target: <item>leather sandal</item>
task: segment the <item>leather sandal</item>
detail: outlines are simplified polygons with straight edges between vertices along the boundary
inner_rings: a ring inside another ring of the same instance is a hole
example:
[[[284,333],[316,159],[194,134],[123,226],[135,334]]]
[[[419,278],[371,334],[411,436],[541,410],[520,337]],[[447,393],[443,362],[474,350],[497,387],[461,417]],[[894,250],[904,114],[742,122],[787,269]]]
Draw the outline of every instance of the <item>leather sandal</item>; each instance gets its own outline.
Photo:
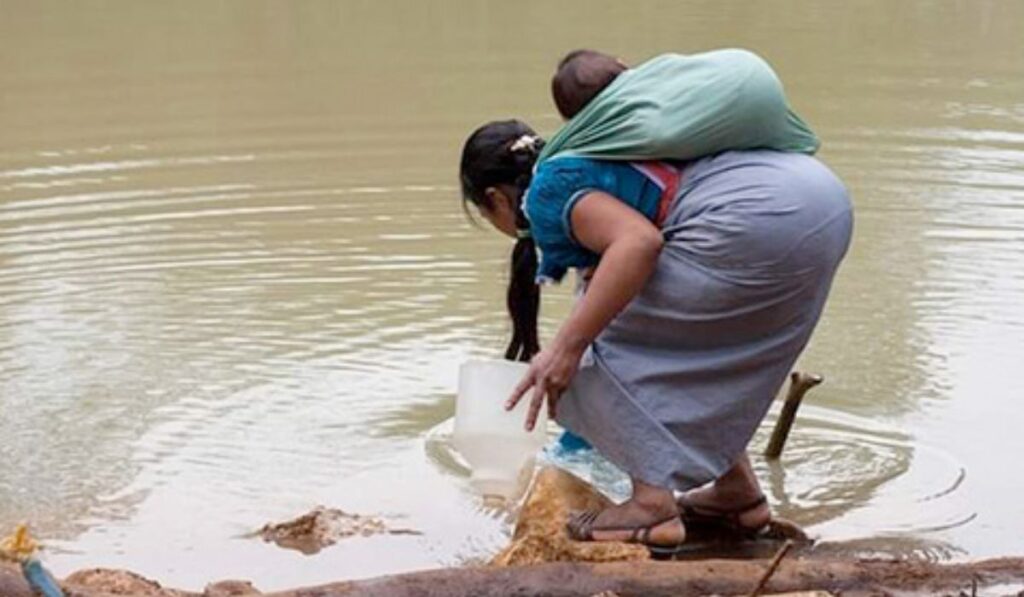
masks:
[[[740,507],[727,509],[690,503],[681,495],[677,500],[677,504],[680,510],[680,517],[686,529],[708,529],[716,531],[723,531],[746,538],[751,538],[764,532],[771,524],[771,517],[763,524],[756,527],[743,526],[740,521],[741,516],[767,503],[767,498],[762,493],[760,497]]]
[[[683,551],[685,540],[685,526],[684,529],[684,540],[676,544],[659,544],[650,542],[650,535],[654,529],[670,521],[679,520],[679,515],[675,514],[671,516],[646,525],[628,525],[595,527],[594,523],[600,512],[592,509],[571,513],[566,526],[570,538],[577,541],[595,541],[593,532],[602,532],[630,531],[630,536],[621,542],[644,545],[655,557],[669,557]]]

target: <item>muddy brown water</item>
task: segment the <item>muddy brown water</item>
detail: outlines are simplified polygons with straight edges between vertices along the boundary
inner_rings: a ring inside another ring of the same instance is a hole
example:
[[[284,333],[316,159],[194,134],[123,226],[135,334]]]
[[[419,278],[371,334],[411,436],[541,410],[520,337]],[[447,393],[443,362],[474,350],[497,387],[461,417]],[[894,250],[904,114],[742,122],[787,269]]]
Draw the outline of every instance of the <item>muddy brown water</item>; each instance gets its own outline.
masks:
[[[775,505],[837,552],[956,559],[1024,553],[1024,505],[1019,457],[1024,449],[1024,112],[1024,4],[1017,2],[575,2],[450,2],[0,3],[0,529],[28,519],[48,545],[47,562],[60,574],[88,566],[126,567],[174,586],[199,587],[212,578],[248,578],[265,589],[481,560],[505,543],[506,517],[481,505],[442,447],[459,361],[496,354],[503,341],[502,290],[507,242],[466,222],[458,206],[455,170],[460,143],[473,127],[490,118],[519,116],[547,134],[559,124],[547,95],[547,78],[558,55],[579,45],[608,49],[633,62],[663,51],[742,46],[762,52],[779,70],[794,105],[824,138],[823,158],[849,183],[857,209],[855,240],[818,333],[799,366],[826,376],[825,385],[812,391],[780,467],[757,464]],[[386,518],[423,535],[353,538],[310,557],[244,538],[266,522],[290,519],[318,504]],[[544,324],[549,333],[569,306],[568,287],[546,294]]]

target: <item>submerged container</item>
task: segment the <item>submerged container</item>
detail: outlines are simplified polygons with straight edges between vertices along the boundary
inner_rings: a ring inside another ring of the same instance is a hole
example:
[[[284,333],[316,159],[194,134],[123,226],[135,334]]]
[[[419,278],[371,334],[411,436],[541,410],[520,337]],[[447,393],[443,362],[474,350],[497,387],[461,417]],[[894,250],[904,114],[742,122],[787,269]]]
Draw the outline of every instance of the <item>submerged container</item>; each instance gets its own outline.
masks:
[[[508,499],[514,497],[529,479],[536,454],[545,445],[547,424],[546,405],[542,410],[533,431],[527,432],[524,427],[531,394],[527,394],[512,411],[505,411],[504,404],[528,370],[527,364],[503,360],[472,360],[460,366],[453,437],[454,445],[471,469],[471,484],[484,495]]]

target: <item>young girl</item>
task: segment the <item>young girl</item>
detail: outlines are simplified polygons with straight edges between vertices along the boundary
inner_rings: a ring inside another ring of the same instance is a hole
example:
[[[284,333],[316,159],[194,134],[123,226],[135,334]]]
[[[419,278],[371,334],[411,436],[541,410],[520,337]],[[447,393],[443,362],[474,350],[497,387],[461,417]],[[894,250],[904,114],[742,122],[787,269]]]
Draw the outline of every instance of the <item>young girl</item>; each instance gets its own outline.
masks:
[[[746,446],[819,319],[834,274],[848,246],[853,220],[844,185],[822,164],[809,155],[762,150],[728,152],[686,163],[678,174],[652,171],[653,164],[566,157],[545,161],[532,173],[544,142],[525,124],[513,120],[484,124],[466,140],[460,167],[463,197],[500,231],[516,240],[507,302],[514,326],[506,358],[531,360],[529,372],[508,402],[511,406],[530,392],[529,428],[544,402],[561,425],[585,439],[632,478],[631,499],[601,512],[576,513],[568,523],[574,539],[642,542],[655,550],[675,550],[686,539],[685,523],[713,518],[743,532],[756,532],[767,524],[771,515],[745,454]],[[594,268],[586,291],[546,348],[540,350],[536,328],[540,280],[560,280],[569,268]],[[673,490],[686,492],[677,504]],[[562,398],[571,383],[574,391]]]

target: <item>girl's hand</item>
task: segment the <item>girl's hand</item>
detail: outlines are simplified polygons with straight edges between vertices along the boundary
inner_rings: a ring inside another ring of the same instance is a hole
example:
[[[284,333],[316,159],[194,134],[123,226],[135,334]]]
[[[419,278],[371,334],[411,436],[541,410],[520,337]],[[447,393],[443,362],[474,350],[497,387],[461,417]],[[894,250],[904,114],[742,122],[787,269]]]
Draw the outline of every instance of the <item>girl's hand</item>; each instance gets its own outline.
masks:
[[[557,401],[569,384],[576,373],[583,353],[583,349],[572,349],[557,340],[533,357],[528,371],[505,404],[505,410],[512,410],[530,388],[534,388],[525,423],[525,429],[532,432],[546,395],[549,419],[555,417]]]

